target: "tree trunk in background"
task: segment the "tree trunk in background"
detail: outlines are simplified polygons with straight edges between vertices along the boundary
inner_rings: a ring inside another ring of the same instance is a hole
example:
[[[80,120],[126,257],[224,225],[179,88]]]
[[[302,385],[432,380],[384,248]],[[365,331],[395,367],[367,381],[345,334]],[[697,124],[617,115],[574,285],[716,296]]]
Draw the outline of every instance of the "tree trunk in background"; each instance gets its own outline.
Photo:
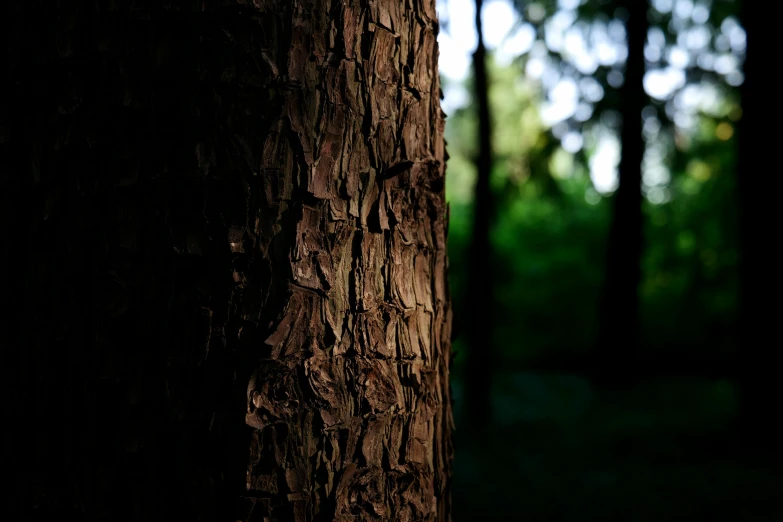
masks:
[[[744,67],[745,80],[741,87],[742,116],[737,137],[739,145],[737,175],[740,229],[740,326],[738,347],[740,364],[740,406],[739,425],[746,447],[764,451],[767,460],[771,449],[780,458],[781,429],[777,417],[781,399],[780,373],[775,339],[779,337],[776,326],[779,322],[779,306],[777,300],[782,289],[778,256],[773,255],[775,239],[771,226],[780,217],[772,210],[779,206],[779,139],[775,130],[777,122],[779,93],[777,84],[765,77],[770,65],[765,62],[764,49],[771,51],[777,43],[772,41],[778,29],[768,7],[745,1],[742,5],[742,22],[747,32],[747,55]]]
[[[620,109],[622,116],[621,147],[622,151],[619,169],[619,186],[613,197],[613,216],[608,236],[605,279],[599,320],[596,351],[598,358],[597,374],[600,382],[609,386],[626,382],[634,372],[633,363],[638,354],[640,327],[638,289],[641,277],[641,258],[643,242],[642,194],[641,189],[644,146],[641,114],[648,100],[643,85],[645,67],[644,48],[649,26],[647,15],[648,5],[647,1],[629,0],[624,3],[629,15],[627,24],[628,54],[624,82],[620,90]]]
[[[450,520],[451,404],[448,382],[451,314],[446,273],[443,116],[439,106],[435,0],[329,2],[314,0],[167,2],[168,8],[142,8],[130,0],[106,4],[65,0],[61,2],[17,2],[10,15],[8,78],[3,80],[0,145],[3,240],[3,365],[14,373],[5,396],[13,419],[11,476],[19,489],[9,520],[70,518],[114,521],[201,520]]]
[[[481,434],[491,420],[492,337],[494,329],[492,323],[493,296],[491,270],[491,256],[492,250],[490,236],[492,217],[492,198],[490,182],[492,159],[491,128],[488,92],[488,77],[486,67],[486,50],[483,42],[481,16],[482,0],[476,0],[475,24],[478,37],[478,44],[473,56],[475,94],[478,111],[478,126],[479,148],[477,162],[472,239],[469,254],[468,295],[470,315],[467,319],[466,331],[468,343],[466,381],[466,403],[468,423],[471,431]]]

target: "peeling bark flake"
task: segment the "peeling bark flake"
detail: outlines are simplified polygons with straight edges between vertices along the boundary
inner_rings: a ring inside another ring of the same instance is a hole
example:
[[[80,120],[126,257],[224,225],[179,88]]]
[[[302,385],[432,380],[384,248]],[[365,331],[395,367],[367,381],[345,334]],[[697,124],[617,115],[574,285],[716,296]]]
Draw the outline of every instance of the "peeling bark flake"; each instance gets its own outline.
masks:
[[[9,367],[20,368],[13,390],[27,390],[34,376],[41,387],[11,404],[25,457],[38,454],[37,466],[14,463],[9,474],[22,480],[20,504],[49,506],[54,514],[82,505],[86,518],[135,521],[161,520],[324,521],[450,522],[451,404],[449,381],[451,307],[447,281],[443,127],[437,59],[435,0],[206,0],[198,3],[113,1],[106,8],[75,0],[15,3],[10,17],[19,28],[8,34],[8,110],[0,114],[0,170],[9,172],[1,195],[10,250],[0,260],[12,276],[5,288],[18,309],[8,311]],[[65,481],[24,470],[67,470]],[[65,20],[68,31],[41,31],[41,27],[60,27]]]

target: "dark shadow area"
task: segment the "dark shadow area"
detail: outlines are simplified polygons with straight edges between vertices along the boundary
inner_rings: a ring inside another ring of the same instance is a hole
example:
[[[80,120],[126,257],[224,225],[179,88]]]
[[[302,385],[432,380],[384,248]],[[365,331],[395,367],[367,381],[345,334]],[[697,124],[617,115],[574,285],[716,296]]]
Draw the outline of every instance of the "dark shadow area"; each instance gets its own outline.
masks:
[[[258,89],[232,83],[223,73],[228,67],[239,76],[248,75],[253,49],[230,36],[248,30],[257,41],[262,29],[235,11],[179,2],[155,9],[132,2],[99,3],[77,2],[18,2],[2,12],[4,54],[0,110],[0,228],[3,236],[0,341],[5,391],[3,466],[8,497],[1,510],[3,520],[103,520],[234,520],[238,495],[246,489],[250,428],[245,425],[247,384],[258,349],[243,343],[252,324],[226,319],[229,310],[213,306],[233,293],[232,267],[238,264],[227,245],[214,243],[209,237],[224,237],[221,221],[234,219],[239,177],[249,174],[237,166],[202,177],[197,160],[198,144],[230,139],[217,129],[230,126],[236,133],[257,134],[267,125],[270,109],[259,109]],[[222,142],[223,163],[246,164],[245,153]],[[228,94],[239,108],[221,106],[220,96]]]

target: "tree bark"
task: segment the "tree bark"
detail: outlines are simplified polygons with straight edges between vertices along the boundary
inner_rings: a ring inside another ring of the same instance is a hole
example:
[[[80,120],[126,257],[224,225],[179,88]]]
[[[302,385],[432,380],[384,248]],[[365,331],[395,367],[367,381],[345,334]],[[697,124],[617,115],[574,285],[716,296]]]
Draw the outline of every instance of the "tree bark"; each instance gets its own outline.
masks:
[[[640,327],[638,290],[641,278],[641,259],[643,244],[642,194],[641,190],[644,147],[641,114],[648,100],[643,85],[645,67],[644,48],[649,26],[647,15],[648,1],[630,0],[625,3],[629,17],[626,24],[628,51],[624,83],[620,89],[620,109],[622,116],[621,144],[622,150],[619,168],[619,186],[613,197],[613,216],[607,240],[606,272],[598,328],[596,351],[598,358],[597,376],[600,383],[610,386],[621,385],[628,382],[634,371],[634,360],[638,354]]]
[[[7,79],[3,80],[0,144],[5,316],[2,324],[3,364],[15,374],[7,381],[12,420],[12,473],[19,489],[9,520],[29,520],[69,514],[84,520],[339,520],[450,520],[451,406],[449,383],[451,309],[446,274],[445,167],[434,0],[343,0],[172,1],[150,9],[130,0],[104,3],[66,0],[59,2],[17,2],[9,14]]]

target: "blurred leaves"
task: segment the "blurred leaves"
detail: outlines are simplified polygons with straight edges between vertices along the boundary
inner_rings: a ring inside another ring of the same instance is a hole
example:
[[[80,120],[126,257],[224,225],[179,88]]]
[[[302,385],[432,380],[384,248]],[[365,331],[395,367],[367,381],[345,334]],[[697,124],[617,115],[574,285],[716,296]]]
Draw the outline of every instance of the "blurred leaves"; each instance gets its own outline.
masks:
[[[495,296],[500,310],[493,342],[501,361],[523,361],[544,353],[580,354],[591,345],[604,262],[604,243],[610,212],[607,198],[594,191],[583,156],[565,151],[541,120],[538,110],[542,97],[537,85],[520,75],[517,65],[502,66],[490,61],[491,86],[490,99],[494,113],[495,157],[491,182],[497,196],[499,220],[492,234],[496,251]],[[735,112],[736,103],[730,95],[718,103],[716,110],[700,112],[696,131],[677,146],[677,129],[671,125],[660,129],[648,143],[657,143],[661,156],[658,160],[668,174],[645,189],[649,200],[645,204],[648,242],[643,261],[643,281],[640,289],[645,351],[669,356],[687,346],[691,356],[725,357],[733,349],[737,291],[736,259],[737,246],[733,172],[735,149],[733,133],[720,135],[718,127],[733,124],[728,115]],[[466,270],[465,253],[469,243],[476,125],[474,108],[470,105],[456,111],[446,120],[450,156],[446,192],[451,205],[450,218],[451,278],[458,322],[470,319],[470,304],[464,301]],[[586,145],[585,158],[594,152]],[[656,201],[654,191],[664,194]]]
[[[598,169],[612,166],[598,161],[604,136],[616,137],[620,122],[617,93],[626,56],[615,48],[594,65],[563,42],[584,37],[595,49],[608,43],[619,49],[624,45],[623,13],[615,0],[512,0],[523,15],[517,26],[533,24],[539,40],[507,66],[489,59],[495,156],[491,180],[497,203],[497,223],[493,231],[496,328],[492,335],[494,424],[490,439],[479,448],[460,446],[465,379],[469,379],[460,328],[483,303],[468,303],[465,298],[477,137],[475,108],[469,103],[448,116],[446,130],[449,156],[446,191],[451,206],[449,235],[450,275],[455,307],[455,360],[453,379],[458,447],[455,472],[455,520],[596,520],[639,521],[719,519],[782,520],[775,475],[754,463],[743,461],[727,430],[738,407],[732,373],[737,352],[738,249],[735,175],[737,122],[742,115],[737,90],[744,51],[744,33],[737,23],[738,0],[651,0],[647,71],[670,74],[671,90],[646,89],[653,99],[642,115],[647,149],[644,162],[645,247],[639,291],[643,331],[642,358],[669,375],[646,374],[635,389],[623,393],[593,390],[583,370],[591,363],[598,299],[604,272],[605,241],[611,215],[611,184],[595,182]],[[545,116],[565,112],[557,90],[576,92],[576,110],[558,120]],[[465,90],[472,93],[471,78],[466,79]]]

